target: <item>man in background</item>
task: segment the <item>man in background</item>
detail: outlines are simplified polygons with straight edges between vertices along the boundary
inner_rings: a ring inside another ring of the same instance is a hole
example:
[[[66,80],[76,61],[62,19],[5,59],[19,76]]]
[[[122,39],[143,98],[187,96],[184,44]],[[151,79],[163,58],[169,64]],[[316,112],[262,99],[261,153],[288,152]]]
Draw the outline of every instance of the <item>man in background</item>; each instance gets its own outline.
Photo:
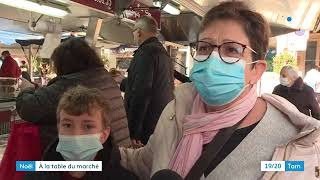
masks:
[[[21,76],[21,70],[18,64],[11,56],[9,51],[3,51],[1,54],[3,60],[2,65],[0,71],[0,77],[10,77],[17,78]]]
[[[139,45],[139,48],[135,51],[133,59],[128,70],[128,78],[124,80],[127,81],[125,85],[125,107],[127,112],[130,134],[133,144],[139,145],[147,143],[150,136],[153,132],[156,126],[158,120],[164,108],[173,98],[174,85],[173,64],[168,53],[160,42],[156,37],[158,32],[158,26],[156,21],[151,16],[141,16],[136,22],[133,32],[135,43]]]

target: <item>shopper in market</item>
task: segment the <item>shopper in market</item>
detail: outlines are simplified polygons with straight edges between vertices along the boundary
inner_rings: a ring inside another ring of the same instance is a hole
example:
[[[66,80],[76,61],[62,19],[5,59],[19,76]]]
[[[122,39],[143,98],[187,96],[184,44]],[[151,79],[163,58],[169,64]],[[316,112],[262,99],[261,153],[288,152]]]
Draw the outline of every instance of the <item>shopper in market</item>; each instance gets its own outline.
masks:
[[[311,115],[313,117],[317,119],[320,119],[320,108],[318,102],[317,102],[315,93],[313,89],[309,86],[304,83],[302,78],[298,75],[297,71],[291,66],[285,66],[281,69],[280,74],[280,84],[274,88],[273,94],[275,94],[285,98],[286,99],[296,106],[299,110],[301,112],[309,116]]]
[[[73,38],[63,43],[58,47],[54,51],[51,58],[53,62],[54,70],[57,75],[58,76],[50,81],[47,86],[38,89],[28,88],[21,91],[17,98],[17,112],[22,119],[26,121],[32,122],[39,126],[42,146],[45,147],[57,136],[56,124],[57,120],[56,113],[57,106],[61,95],[68,89],[77,85],[83,85],[87,87],[100,89],[106,97],[112,104],[111,109],[112,113],[111,128],[111,136],[115,144],[120,145],[130,145],[130,141],[126,115],[120,90],[108,71],[104,68],[104,64],[93,49],[83,40],[79,38]]]
[[[123,73],[123,72],[120,71],[115,68],[111,68],[109,71],[111,75],[118,85],[120,86],[120,85],[122,81],[125,77]]]
[[[120,166],[120,153],[118,147],[109,143],[110,127],[110,123],[112,115],[110,104],[102,92],[97,89],[91,89],[80,86],[77,86],[64,93],[59,102],[57,110],[57,124],[59,135],[58,139],[52,143],[45,153],[42,160],[47,161],[102,161],[102,171],[92,172],[87,172],[83,171],[77,172],[33,172],[26,175],[24,179],[27,180],[69,180],[73,179],[82,180],[139,180],[134,174]]]
[[[133,32],[135,43],[139,45],[139,49],[134,52],[134,57],[128,70],[128,79],[124,80],[128,83],[126,85],[122,84],[125,88],[125,105],[127,113],[131,139],[134,144],[146,144],[150,136],[154,130],[161,113],[164,108],[173,98],[174,82],[173,67],[173,63],[169,55],[163,46],[156,37],[158,32],[158,26],[156,20],[150,16],[142,16],[137,20],[133,30]]]
[[[8,51],[3,51],[1,54],[2,58],[1,58],[3,62],[2,61],[2,65],[0,69],[0,77],[10,77],[17,78],[21,76],[21,70],[16,60],[14,60],[11,56],[10,52]]]
[[[175,99],[168,104],[162,113],[154,133],[145,146],[139,149],[131,149],[121,148],[122,165],[132,171],[143,179],[148,179],[159,170],[166,169],[171,169],[187,180],[199,180],[203,175],[208,179],[235,179],[239,180],[268,179],[275,177],[279,179],[290,180],[293,176],[297,179],[312,179],[314,175],[314,164],[318,163],[317,157],[320,153],[314,150],[313,138],[318,137],[319,131],[313,131],[320,126],[320,122],[299,112],[296,107],[283,98],[275,95],[265,94],[261,97],[257,97],[257,84],[266,69],[266,56],[269,40],[269,25],[262,15],[253,11],[242,1],[228,1],[213,7],[203,18],[197,42],[191,44],[192,53],[194,62],[190,75],[192,83],[186,83],[177,87],[175,91]],[[291,174],[261,171],[261,161],[270,161],[272,157],[284,161],[282,157],[299,159],[298,154],[307,159],[304,172]],[[297,142],[302,136],[307,138],[302,142]],[[273,155],[277,147],[277,154]]]

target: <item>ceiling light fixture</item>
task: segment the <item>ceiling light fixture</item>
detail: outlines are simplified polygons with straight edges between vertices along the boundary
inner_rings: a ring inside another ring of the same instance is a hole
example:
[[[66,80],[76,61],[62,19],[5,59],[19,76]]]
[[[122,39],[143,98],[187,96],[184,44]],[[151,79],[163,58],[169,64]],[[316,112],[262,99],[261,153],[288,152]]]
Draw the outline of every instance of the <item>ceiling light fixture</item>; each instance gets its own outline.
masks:
[[[153,6],[160,8],[161,8],[162,4],[162,1],[158,0],[154,0],[156,1],[153,1]]]
[[[180,9],[176,6],[170,3],[168,3],[163,9],[164,11],[170,14],[175,15],[179,15],[180,13]]]
[[[44,14],[50,16],[61,18],[69,14],[70,12],[70,10],[66,7],[58,4],[52,3],[46,1],[42,1],[28,0],[13,0],[15,1],[9,0],[0,0],[0,4],[2,4],[29,11],[40,13],[40,14]]]

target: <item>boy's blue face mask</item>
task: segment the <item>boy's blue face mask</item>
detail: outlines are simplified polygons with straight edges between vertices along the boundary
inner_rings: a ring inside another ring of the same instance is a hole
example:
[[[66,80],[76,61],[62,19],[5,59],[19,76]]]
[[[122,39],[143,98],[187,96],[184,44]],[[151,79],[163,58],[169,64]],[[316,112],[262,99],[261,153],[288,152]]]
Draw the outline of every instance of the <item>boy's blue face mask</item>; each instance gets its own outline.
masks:
[[[202,62],[195,62],[193,67],[191,71],[191,75],[190,77],[202,99],[204,100],[206,104],[214,106],[220,106],[225,105],[231,102],[237,98],[244,90],[246,86],[245,83],[245,67],[247,63],[241,59],[237,62],[233,64],[228,64],[222,61],[218,53],[213,51],[212,54],[206,61]],[[255,63],[257,62],[248,63],[249,64]]]
[[[61,154],[66,161],[93,161],[96,155],[99,150],[103,149],[103,147],[100,141],[100,134],[89,134],[87,135],[59,135],[59,142],[57,146],[56,151],[61,153]]]

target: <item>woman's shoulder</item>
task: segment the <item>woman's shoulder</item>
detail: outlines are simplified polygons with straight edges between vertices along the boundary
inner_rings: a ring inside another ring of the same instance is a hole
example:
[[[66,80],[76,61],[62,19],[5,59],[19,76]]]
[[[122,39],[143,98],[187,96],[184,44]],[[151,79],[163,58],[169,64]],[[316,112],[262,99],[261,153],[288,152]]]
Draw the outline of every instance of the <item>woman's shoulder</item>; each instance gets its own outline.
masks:
[[[118,87],[116,82],[114,80],[109,72],[103,67],[99,67],[97,68],[93,68],[86,70],[74,73],[61,76],[57,77],[57,78],[52,80],[49,87],[52,86],[52,88],[57,87],[63,86],[64,87],[69,87],[74,86],[79,84],[90,87],[91,88],[105,89]],[[118,95],[119,93],[120,95],[120,89],[119,91]]]
[[[297,129],[304,129],[313,128],[319,126],[319,122],[311,117],[307,116],[299,111],[296,106],[291,103],[287,100],[279,96],[268,94],[263,94],[262,97],[268,103],[267,110],[267,111],[264,117],[268,117],[268,119],[272,119],[275,120],[276,124],[283,122],[289,125],[285,125],[287,126],[292,126],[296,128]]]
[[[58,76],[54,78],[49,81],[47,85],[40,88],[38,89],[41,90],[49,90],[56,89],[54,90],[61,89],[58,87],[64,87],[69,85],[70,84],[71,84],[67,77],[65,76]]]
[[[39,172],[28,172],[24,175],[23,179],[26,180],[61,180],[62,178],[62,173],[60,172],[49,172],[47,171],[41,172],[37,171]]]
[[[304,83],[303,90],[308,93],[315,93],[313,88],[308,85]]]
[[[279,84],[273,88],[275,89],[273,90],[279,90],[281,86],[281,84]]]
[[[120,165],[118,166],[112,166],[108,169],[103,169],[104,172],[107,173],[108,179],[113,180],[138,180],[139,178],[132,172],[126,169]]]
[[[192,108],[193,102],[195,95],[196,94],[195,89],[192,83],[186,83],[179,85],[175,90],[175,96],[173,100],[167,104],[167,105],[162,112],[156,128],[155,132],[162,134],[162,133],[168,135],[180,134],[182,130],[182,125],[185,115],[190,114]]]
[[[175,93],[174,91],[175,97],[176,100],[188,101],[192,101],[194,99],[196,92],[196,90],[194,84],[191,82],[186,82],[188,83],[184,83],[179,85],[175,87]]]
[[[73,79],[71,80],[78,79],[87,79],[93,77],[98,78],[107,76],[108,77],[112,78],[111,74],[103,67],[93,67],[95,68],[91,68],[81,71],[72,73],[61,76],[62,78],[69,79]]]
[[[173,118],[180,120],[180,118],[177,118],[177,114],[185,114],[187,110],[187,109],[191,109],[188,107],[192,106],[195,93],[195,89],[192,83],[183,83],[176,87],[174,92],[175,96],[173,100],[167,104],[167,105],[162,112],[160,119],[166,119],[172,121]]]
[[[292,117],[286,116],[286,110],[281,110],[273,104],[267,102],[267,110],[257,126],[255,127],[257,128],[262,132],[270,133],[277,136],[279,138],[284,138],[284,139],[283,143],[298,134],[296,121],[300,121],[296,119],[293,120]]]
[[[279,95],[278,94],[280,93],[281,89],[281,84],[280,84],[276,86],[275,86],[272,93],[275,94]]]

